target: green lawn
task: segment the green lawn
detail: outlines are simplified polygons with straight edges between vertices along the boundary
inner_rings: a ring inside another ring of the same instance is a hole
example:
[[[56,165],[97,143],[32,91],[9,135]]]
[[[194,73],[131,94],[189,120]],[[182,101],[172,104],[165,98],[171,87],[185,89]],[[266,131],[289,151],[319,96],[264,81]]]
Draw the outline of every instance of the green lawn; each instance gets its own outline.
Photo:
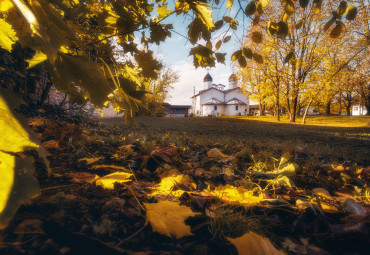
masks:
[[[234,153],[241,149],[246,148],[253,153],[269,153],[277,157],[281,156],[284,151],[301,152],[306,154],[307,159],[323,160],[327,162],[336,162],[351,161],[366,165],[370,165],[370,127],[366,126],[364,120],[369,118],[361,118],[363,125],[358,127],[318,125],[302,125],[286,123],[267,122],[268,117],[218,118],[214,117],[194,118],[171,118],[142,117],[136,118],[132,126],[125,126],[121,124],[124,120],[120,119],[105,120],[107,122],[115,125],[119,132],[125,135],[125,139],[134,141],[139,140],[163,142],[185,147],[192,147],[197,146],[201,150],[206,150],[215,146],[220,148],[226,153]],[[340,123],[351,120],[352,125],[361,121],[353,121],[355,117],[339,117]],[[314,119],[318,124],[323,117],[315,117]],[[337,117],[329,117],[333,120]]]
[[[321,126],[342,127],[363,127],[370,126],[370,116],[327,116],[320,115],[316,116],[307,116],[305,125],[317,125]],[[224,117],[227,118],[235,118],[239,119],[252,120],[268,122],[277,122],[276,117],[270,116],[248,116],[236,117]],[[288,116],[284,115],[286,116],[281,116],[281,123],[289,123]],[[295,123],[290,123],[297,125],[302,125],[302,117],[298,117]]]

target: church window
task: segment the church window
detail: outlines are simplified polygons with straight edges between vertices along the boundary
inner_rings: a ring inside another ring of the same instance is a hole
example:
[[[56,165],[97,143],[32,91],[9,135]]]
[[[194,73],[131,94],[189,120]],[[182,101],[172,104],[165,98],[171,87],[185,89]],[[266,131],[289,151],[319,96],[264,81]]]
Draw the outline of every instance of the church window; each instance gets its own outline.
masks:
[[[235,106],[235,110],[238,110],[238,106]]]
[[[214,110],[217,110],[217,106],[214,106]]]

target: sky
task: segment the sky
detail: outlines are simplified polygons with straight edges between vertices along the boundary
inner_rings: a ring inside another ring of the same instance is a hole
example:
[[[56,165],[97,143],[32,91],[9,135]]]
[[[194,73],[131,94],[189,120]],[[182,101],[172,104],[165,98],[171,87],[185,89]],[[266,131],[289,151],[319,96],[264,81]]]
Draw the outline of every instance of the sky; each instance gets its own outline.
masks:
[[[191,97],[194,93],[194,86],[196,93],[203,89],[203,79],[207,72],[205,68],[198,67],[197,70],[193,65],[193,57],[188,55],[191,48],[194,47],[191,43],[181,36],[172,32],[172,36],[158,46],[153,46],[152,49],[163,62],[166,67],[171,67],[180,77],[178,82],[172,85],[175,87],[170,92],[167,102],[174,105],[191,105]],[[241,39],[243,31],[242,25],[237,31],[237,35],[233,34],[232,39],[227,43],[222,45],[218,52],[227,53],[225,64],[216,63],[215,67],[210,68],[209,72],[213,79],[213,83],[219,84],[220,83],[228,86],[228,78],[233,72],[233,70],[230,59],[233,52],[240,48],[240,43],[236,37],[237,36]],[[165,24],[172,23],[175,31],[183,35],[187,36],[187,26],[189,21],[184,19],[182,15],[177,16],[173,15],[164,21]],[[234,18],[235,12],[235,8],[230,10],[220,15],[214,11],[213,16],[214,20],[222,19],[223,14]],[[221,31],[225,31],[226,24],[225,26],[219,30]],[[217,36],[217,33],[212,33],[212,37]],[[214,45],[218,40],[218,39],[212,41]],[[205,45],[202,40],[200,44]],[[171,3],[169,3],[169,8],[171,8]],[[238,22],[242,24],[242,20]],[[239,14],[239,20],[241,19]]]

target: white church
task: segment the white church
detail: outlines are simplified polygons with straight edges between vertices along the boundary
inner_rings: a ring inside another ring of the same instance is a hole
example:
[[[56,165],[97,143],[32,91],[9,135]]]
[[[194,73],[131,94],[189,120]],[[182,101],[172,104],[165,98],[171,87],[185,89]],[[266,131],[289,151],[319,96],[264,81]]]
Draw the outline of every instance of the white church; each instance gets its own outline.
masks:
[[[213,79],[209,73],[203,78],[204,84],[204,89],[200,91],[192,97],[192,113],[198,116],[240,116],[249,114],[249,99],[247,94],[242,92],[243,91],[238,85],[236,76],[234,74],[230,76],[229,81],[229,85],[227,89],[225,85],[221,84],[213,84]]]

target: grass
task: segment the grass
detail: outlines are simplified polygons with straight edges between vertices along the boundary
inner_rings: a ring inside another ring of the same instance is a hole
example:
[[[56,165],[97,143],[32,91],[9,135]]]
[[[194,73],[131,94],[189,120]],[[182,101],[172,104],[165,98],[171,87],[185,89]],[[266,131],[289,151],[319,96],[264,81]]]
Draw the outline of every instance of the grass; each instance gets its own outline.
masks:
[[[135,140],[154,141],[165,144],[173,144],[177,146],[197,148],[201,152],[218,146],[224,153],[231,154],[243,149],[247,149],[252,153],[268,154],[278,158],[286,151],[306,154],[308,160],[314,159],[325,162],[336,162],[340,163],[346,161],[356,162],[362,165],[370,165],[370,127],[365,126],[357,127],[314,125],[304,125],[259,121],[266,117],[248,118],[215,118],[211,117],[199,118],[169,118],[142,117],[136,118],[132,126],[124,126],[122,119],[105,120],[105,122],[115,125],[128,141],[134,142]]]
[[[336,127],[363,127],[370,126],[370,116],[324,116],[320,115],[318,116],[307,116],[305,125],[325,126]],[[279,123],[276,121],[276,117],[270,116],[244,116],[240,117],[230,117],[245,120],[251,120],[268,122],[275,123]],[[295,123],[290,123],[287,115],[281,117],[280,123],[284,123],[288,123],[296,125],[302,125],[302,117],[298,117]],[[230,118],[229,116],[225,118]]]

